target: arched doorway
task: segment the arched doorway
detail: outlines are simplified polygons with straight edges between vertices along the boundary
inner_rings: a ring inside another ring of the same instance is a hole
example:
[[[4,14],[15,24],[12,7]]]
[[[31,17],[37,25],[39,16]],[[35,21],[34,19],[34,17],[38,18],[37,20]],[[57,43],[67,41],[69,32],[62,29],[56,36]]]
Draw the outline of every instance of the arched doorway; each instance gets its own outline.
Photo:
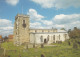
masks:
[[[47,41],[48,40],[44,39],[44,43],[47,43]]]

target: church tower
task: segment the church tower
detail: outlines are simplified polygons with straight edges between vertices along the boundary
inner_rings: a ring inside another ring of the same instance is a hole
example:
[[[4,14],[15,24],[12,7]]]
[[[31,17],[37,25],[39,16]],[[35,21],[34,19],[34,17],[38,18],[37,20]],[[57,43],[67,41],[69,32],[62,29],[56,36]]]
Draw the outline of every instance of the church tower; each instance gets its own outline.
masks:
[[[22,44],[29,43],[29,15],[17,14],[16,18],[15,16],[14,30],[14,44],[18,46]]]

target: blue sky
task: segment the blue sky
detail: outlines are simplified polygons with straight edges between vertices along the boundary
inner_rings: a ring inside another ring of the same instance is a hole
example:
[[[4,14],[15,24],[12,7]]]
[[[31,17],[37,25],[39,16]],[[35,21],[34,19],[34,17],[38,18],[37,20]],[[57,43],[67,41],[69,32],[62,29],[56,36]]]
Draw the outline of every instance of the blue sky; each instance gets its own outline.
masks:
[[[15,17],[18,13],[22,14],[22,8],[23,10],[23,14],[27,14],[30,15],[30,28],[43,28],[41,29],[47,28],[45,29],[49,28],[53,28],[51,27],[55,28],[60,29],[60,28],[71,29],[74,27],[76,27],[80,28],[80,24],[79,26],[80,22],[80,0],[0,0],[0,34],[4,36],[9,34],[13,34],[13,29],[14,25]]]

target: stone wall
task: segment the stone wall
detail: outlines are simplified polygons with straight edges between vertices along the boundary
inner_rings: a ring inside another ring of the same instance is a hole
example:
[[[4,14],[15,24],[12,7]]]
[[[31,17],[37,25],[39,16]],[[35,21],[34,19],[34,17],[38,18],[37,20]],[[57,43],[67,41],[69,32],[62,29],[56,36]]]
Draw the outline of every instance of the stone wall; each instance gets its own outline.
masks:
[[[29,41],[29,16],[27,15],[23,15],[19,14],[15,17],[15,21],[14,32],[14,44],[21,45],[23,43],[28,43]],[[25,20],[25,27],[23,26],[24,24],[23,25],[23,20]]]

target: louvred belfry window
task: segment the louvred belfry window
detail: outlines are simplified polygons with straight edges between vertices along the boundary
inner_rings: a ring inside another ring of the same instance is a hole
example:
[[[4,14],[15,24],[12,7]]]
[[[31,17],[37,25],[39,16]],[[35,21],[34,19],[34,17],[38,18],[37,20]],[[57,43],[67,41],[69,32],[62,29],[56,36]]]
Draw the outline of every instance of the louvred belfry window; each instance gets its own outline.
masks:
[[[24,19],[23,22],[23,24],[22,24],[24,28],[26,28],[26,24]]]

